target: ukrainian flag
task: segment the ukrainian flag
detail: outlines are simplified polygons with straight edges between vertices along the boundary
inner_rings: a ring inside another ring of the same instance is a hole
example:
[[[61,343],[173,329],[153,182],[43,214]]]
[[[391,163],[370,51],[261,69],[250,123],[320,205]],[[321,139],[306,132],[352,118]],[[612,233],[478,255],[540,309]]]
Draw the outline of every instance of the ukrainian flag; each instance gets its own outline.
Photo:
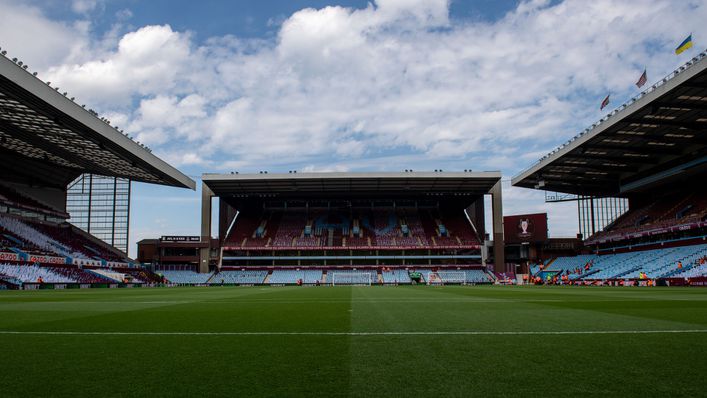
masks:
[[[691,34],[675,49],[675,53],[679,55],[680,54],[693,46],[692,40],[692,36]]]

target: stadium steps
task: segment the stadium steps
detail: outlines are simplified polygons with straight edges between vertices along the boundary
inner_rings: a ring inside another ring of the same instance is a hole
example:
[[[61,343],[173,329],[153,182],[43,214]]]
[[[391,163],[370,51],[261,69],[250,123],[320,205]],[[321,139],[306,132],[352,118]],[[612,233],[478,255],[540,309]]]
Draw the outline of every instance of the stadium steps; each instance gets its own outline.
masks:
[[[102,269],[86,269],[84,270],[104,278],[118,283],[123,282],[124,276],[126,274]]]
[[[621,272],[610,277],[609,279],[614,279],[619,278],[623,276],[639,270],[643,269],[643,265],[639,265],[628,270]]]
[[[575,279],[580,280],[586,279],[592,275],[597,273],[601,271],[600,269],[592,269],[594,270],[590,270],[590,272],[584,274],[578,278]]]
[[[660,278],[669,278],[675,276],[679,276],[680,273],[686,272],[693,268],[695,268],[695,264],[691,264],[687,266],[685,266],[681,269],[674,269],[667,272],[657,277]]]
[[[704,265],[702,264],[690,263],[686,265],[684,265],[682,269],[673,269],[666,273],[658,277],[661,278],[667,278],[675,276],[680,276],[680,274],[685,273],[694,268],[697,268]],[[684,258],[680,260],[683,262]]]
[[[26,253],[20,249],[15,247],[11,247],[10,250],[15,253],[21,256],[25,256],[28,254]]]
[[[322,273],[321,284],[325,284],[327,283],[328,275],[327,270],[323,270]]]
[[[207,279],[206,283],[208,284],[215,283],[219,283],[216,281],[218,273],[215,271],[213,272],[212,272],[211,276]]]
[[[265,284],[269,284],[270,282],[270,278],[272,274],[272,270],[268,272],[268,273],[265,277],[262,283]]]
[[[24,246],[25,244],[25,243],[11,235],[7,234],[3,234],[3,238],[4,237],[8,240],[12,241],[13,242],[17,245],[20,246]]]

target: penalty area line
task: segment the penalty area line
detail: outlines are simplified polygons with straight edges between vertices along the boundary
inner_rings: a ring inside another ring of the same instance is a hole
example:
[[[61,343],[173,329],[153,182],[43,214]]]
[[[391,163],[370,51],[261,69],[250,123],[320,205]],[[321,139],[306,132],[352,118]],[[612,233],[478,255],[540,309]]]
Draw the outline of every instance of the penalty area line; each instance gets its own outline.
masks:
[[[590,331],[586,330],[574,331],[437,331],[411,331],[367,332],[319,332],[315,331],[309,332],[280,332],[276,331],[250,332],[160,332],[138,331],[133,332],[107,331],[18,331],[0,330],[0,335],[56,335],[60,336],[87,335],[114,336],[432,336],[499,335],[613,335],[636,334],[672,334],[707,333],[707,329],[689,329],[681,330],[600,330]]]

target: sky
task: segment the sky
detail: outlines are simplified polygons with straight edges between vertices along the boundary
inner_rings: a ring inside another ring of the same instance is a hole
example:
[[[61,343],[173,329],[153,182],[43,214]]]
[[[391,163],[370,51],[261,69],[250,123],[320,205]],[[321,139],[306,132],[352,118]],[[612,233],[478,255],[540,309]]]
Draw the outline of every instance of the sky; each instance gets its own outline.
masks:
[[[343,0],[197,1],[153,0],[0,0],[0,47],[29,65],[31,71],[94,109],[198,182],[202,172],[314,171],[499,170],[504,174],[504,214],[548,212],[551,237],[573,236],[578,232],[575,203],[545,204],[543,192],[510,187],[511,177],[639,92],[634,83],[646,68],[649,84],[657,81],[707,47],[707,1],[631,0],[508,1],[504,0]],[[135,255],[135,243],[142,238],[164,235],[199,235],[200,193],[189,190],[133,183],[129,254]],[[692,32],[695,47],[677,57],[673,49]],[[611,93],[611,105],[601,113],[598,104]]]

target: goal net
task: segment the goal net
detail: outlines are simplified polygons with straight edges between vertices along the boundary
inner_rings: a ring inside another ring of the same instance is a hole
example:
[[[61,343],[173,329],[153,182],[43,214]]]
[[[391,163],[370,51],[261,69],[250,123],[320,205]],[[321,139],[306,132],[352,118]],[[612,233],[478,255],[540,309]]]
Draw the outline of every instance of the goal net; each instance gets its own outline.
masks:
[[[430,285],[459,284],[466,284],[466,273],[462,271],[438,271],[436,272],[429,272],[427,276],[427,284]]]
[[[364,285],[369,286],[372,284],[374,276],[372,272],[332,272],[331,283],[333,285]]]

